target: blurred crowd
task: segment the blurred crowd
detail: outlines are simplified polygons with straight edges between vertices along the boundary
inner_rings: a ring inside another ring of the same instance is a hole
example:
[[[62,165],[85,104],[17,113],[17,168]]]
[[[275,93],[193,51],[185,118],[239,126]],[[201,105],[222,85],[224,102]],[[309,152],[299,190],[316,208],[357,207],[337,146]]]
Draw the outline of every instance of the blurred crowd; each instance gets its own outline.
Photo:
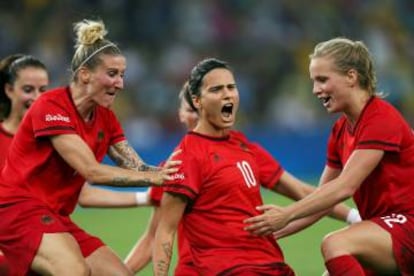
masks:
[[[30,53],[43,60],[50,70],[53,86],[64,84],[69,77],[70,60],[74,36],[72,23],[83,18],[103,19],[109,32],[108,38],[117,42],[127,58],[126,89],[116,102],[115,108],[131,141],[138,147],[155,143],[165,134],[182,131],[176,117],[178,91],[196,62],[205,57],[217,57],[229,62],[235,71],[241,97],[241,108],[239,114],[239,127],[245,129],[275,129],[293,133],[316,132],[322,127],[329,126],[329,117],[318,101],[312,94],[312,85],[308,76],[308,56],[317,42],[339,36],[364,41],[372,51],[376,65],[378,81],[378,90],[386,93],[389,100],[400,109],[414,126],[414,2],[409,0],[312,0],[264,0],[260,1],[238,0],[17,0],[0,2],[0,57],[16,52]]]

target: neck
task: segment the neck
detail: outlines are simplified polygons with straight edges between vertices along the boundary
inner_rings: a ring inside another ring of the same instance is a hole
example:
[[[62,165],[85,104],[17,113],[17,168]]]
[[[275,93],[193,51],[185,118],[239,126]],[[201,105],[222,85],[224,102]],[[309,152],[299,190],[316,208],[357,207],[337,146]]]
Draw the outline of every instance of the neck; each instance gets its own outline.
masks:
[[[72,99],[76,108],[78,112],[81,116],[86,122],[90,120],[92,117],[94,109],[96,105],[90,98],[87,93],[85,88],[75,83],[72,83],[70,87],[70,88]]]
[[[360,93],[355,93],[356,97],[352,100],[352,102],[348,107],[348,108],[344,113],[351,125],[355,124],[359,118],[364,108],[372,96],[367,93],[367,92],[364,91]]]
[[[218,137],[225,137],[229,135],[230,128],[218,128],[212,125],[198,124],[193,130],[193,132],[196,132],[207,136]]]
[[[14,135],[16,133],[22,119],[22,116],[17,115],[19,114],[11,113],[7,118],[3,120],[2,125],[5,130],[10,133]]]

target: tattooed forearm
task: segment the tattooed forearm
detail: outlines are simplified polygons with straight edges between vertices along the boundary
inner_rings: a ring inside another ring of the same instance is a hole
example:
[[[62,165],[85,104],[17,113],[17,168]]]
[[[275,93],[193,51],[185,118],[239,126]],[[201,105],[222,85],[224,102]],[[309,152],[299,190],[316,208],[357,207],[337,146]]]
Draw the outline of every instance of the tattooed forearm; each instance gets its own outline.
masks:
[[[111,146],[108,151],[108,155],[111,159],[113,161],[119,166],[125,168],[137,170],[140,170],[140,167],[145,166],[147,166],[144,162],[131,146],[129,145],[127,141],[122,141],[124,142],[121,142]]]
[[[133,181],[128,177],[114,177],[112,181],[109,183],[107,183],[108,186],[127,187],[132,187],[149,186],[153,184],[149,178],[140,179],[142,180]]]
[[[163,253],[164,257],[157,261],[156,266],[156,275],[168,275],[168,272],[172,254],[172,244],[169,242],[167,242],[162,244]]]
[[[137,169],[140,171],[158,171],[161,169],[158,167],[145,164],[143,164]]]

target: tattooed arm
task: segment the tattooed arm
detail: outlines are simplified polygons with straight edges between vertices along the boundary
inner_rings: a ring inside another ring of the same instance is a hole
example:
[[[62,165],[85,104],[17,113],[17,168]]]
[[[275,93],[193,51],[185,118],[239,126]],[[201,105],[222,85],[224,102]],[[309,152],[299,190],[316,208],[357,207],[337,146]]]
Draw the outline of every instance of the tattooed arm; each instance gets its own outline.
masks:
[[[161,203],[161,215],[157,229],[152,257],[153,263],[153,274],[159,276],[168,275],[168,272],[170,265],[175,235],[177,228],[185,209],[187,202],[186,198],[181,195],[171,194],[165,191]]]
[[[170,167],[164,167],[158,171],[137,171],[101,164],[96,159],[93,153],[87,144],[77,134],[64,134],[51,137],[51,141],[54,148],[59,154],[70,166],[91,183],[97,184],[117,186],[141,186],[158,185],[162,184],[164,180],[171,180],[170,174],[174,173],[178,170],[174,166],[181,162],[169,160]]]
[[[111,159],[113,161],[119,166],[123,168],[131,169],[141,171],[156,171],[160,169],[159,167],[151,166],[146,164],[134,149],[129,145],[127,141],[123,141],[111,146],[108,151],[108,155]]]

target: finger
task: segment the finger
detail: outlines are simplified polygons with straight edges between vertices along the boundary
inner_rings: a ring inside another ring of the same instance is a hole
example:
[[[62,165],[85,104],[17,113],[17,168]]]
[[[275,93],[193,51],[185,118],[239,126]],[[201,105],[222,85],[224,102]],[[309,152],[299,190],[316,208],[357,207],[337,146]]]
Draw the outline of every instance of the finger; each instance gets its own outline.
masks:
[[[182,162],[181,160],[171,160],[169,161],[165,164],[169,167],[180,165]]]
[[[163,169],[163,173],[166,174],[170,175],[171,174],[175,173],[179,171],[179,168],[175,167],[170,167],[172,168],[167,168]]]
[[[263,215],[259,215],[257,216],[251,217],[244,220],[243,223],[248,224],[252,224],[257,223],[263,221],[264,217]]]
[[[244,230],[251,232],[253,232],[260,228],[265,226],[265,222],[263,221],[259,221],[255,223],[253,223],[244,227]]]
[[[260,228],[253,232],[254,235],[261,236],[265,236],[270,235],[272,234],[272,230],[268,227],[262,227],[264,228]]]
[[[169,156],[168,160],[172,159],[173,157],[181,153],[182,151],[182,149],[179,149],[175,151]]]
[[[257,206],[256,209],[260,211],[266,211],[277,208],[277,206],[273,205],[260,205],[262,206]]]

